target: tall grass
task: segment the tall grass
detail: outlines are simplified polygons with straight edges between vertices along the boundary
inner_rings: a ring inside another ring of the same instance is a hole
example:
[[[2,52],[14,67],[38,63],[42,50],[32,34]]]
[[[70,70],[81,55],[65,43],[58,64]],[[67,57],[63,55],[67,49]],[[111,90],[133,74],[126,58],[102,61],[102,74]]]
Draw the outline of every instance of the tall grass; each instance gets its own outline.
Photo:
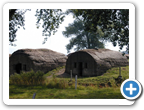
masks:
[[[46,86],[48,88],[53,88],[64,89],[68,87],[68,81],[64,79],[60,79],[56,78],[56,75],[54,74],[53,73],[52,78],[46,78],[45,74],[43,72],[39,71],[35,72],[32,70],[28,72],[23,72],[23,71],[19,74],[16,73],[10,76],[10,84],[13,85],[22,85],[26,86],[35,85],[33,86],[39,85]]]
[[[64,89],[68,88],[68,81],[64,79],[55,78],[57,77],[53,74],[52,78],[48,78],[45,80],[45,84],[47,88],[53,88]]]
[[[54,74],[56,73],[60,70],[64,68],[65,67],[59,67],[55,69],[51,71],[50,71],[46,74],[40,71],[35,72],[32,70],[28,72],[23,72],[20,74],[15,74],[10,76],[10,84],[19,85],[39,85],[46,86],[48,88],[56,88],[60,89],[71,88],[75,88],[75,81],[74,77],[72,81],[70,81],[70,78],[59,78]],[[95,77],[79,78],[78,77],[77,84],[77,88],[82,88],[87,87],[89,86],[98,88],[107,87],[115,87],[120,86],[122,82],[118,83],[119,82],[115,79],[118,77],[119,73],[118,74],[119,70],[118,68],[113,68],[109,70],[104,74],[105,75]],[[129,68],[128,66],[126,67],[122,67],[122,73],[121,73],[123,77],[123,81],[129,77]],[[48,78],[49,75],[52,75],[52,77]]]
[[[32,70],[28,72],[23,72],[23,71],[19,74],[16,73],[10,76],[10,84],[19,85],[42,85],[43,84],[45,80],[44,73],[40,71],[35,72]]]

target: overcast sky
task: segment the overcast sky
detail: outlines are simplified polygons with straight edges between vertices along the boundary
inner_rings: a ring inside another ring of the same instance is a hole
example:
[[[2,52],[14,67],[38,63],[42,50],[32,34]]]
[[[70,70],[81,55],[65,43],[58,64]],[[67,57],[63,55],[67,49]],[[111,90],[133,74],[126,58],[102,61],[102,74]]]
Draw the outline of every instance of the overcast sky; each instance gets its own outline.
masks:
[[[65,46],[69,43],[70,38],[66,38],[62,35],[62,31],[65,31],[65,27],[67,27],[69,23],[73,23],[73,19],[72,15],[66,16],[65,20],[64,21],[60,26],[58,30],[54,36],[53,34],[50,38],[49,36],[48,39],[46,43],[44,44],[42,44],[44,40],[44,36],[42,36],[42,28],[37,29],[35,23],[36,25],[36,21],[35,12],[37,10],[30,10],[32,11],[27,11],[25,14],[25,30],[22,29],[24,28],[20,28],[17,32],[17,36],[16,39],[18,40],[13,43],[17,45],[18,46],[9,46],[9,53],[11,54],[15,51],[19,49],[29,48],[34,49],[41,48],[45,48],[49,49],[66,54],[67,54],[67,51]],[[105,46],[105,48],[113,50],[119,51],[119,46],[113,47],[112,43],[106,43]],[[125,47],[124,49],[121,51],[125,51]],[[73,51],[74,50],[70,51],[73,52]]]

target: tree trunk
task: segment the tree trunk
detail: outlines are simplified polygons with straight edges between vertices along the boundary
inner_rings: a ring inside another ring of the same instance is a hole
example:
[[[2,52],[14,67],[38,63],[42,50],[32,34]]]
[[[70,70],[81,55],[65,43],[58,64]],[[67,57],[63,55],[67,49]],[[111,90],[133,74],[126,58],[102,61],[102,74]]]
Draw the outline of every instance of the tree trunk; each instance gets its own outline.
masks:
[[[86,33],[87,45],[87,49],[90,49],[90,42],[89,38],[88,33]]]

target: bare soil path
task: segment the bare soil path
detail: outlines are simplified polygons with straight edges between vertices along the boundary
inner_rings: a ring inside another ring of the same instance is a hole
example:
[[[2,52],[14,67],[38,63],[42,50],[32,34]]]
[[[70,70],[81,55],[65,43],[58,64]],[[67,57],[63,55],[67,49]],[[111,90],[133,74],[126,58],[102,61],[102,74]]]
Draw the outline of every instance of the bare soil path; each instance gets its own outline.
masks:
[[[66,78],[70,77],[70,75],[66,73],[65,72],[65,68],[63,68],[59,70],[55,75],[58,77],[62,78]],[[53,75],[49,76],[46,78],[51,78],[52,76]]]

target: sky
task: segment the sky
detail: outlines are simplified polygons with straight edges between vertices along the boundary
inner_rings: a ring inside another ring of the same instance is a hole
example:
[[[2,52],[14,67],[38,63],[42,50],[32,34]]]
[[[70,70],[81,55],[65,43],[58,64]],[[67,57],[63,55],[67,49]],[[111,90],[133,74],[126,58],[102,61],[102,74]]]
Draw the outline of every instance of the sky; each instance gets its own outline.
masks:
[[[69,43],[70,38],[65,38],[62,33],[62,31],[65,31],[65,27],[67,27],[69,23],[73,23],[74,19],[72,15],[70,15],[66,16],[63,23],[61,24],[60,25],[58,30],[55,35],[49,36],[45,44],[42,44],[44,40],[45,36],[42,36],[42,28],[37,29],[36,27],[36,23],[35,10],[32,9],[31,11],[27,11],[25,14],[25,30],[22,28],[21,28],[17,31],[17,35],[16,40],[18,40],[13,43],[17,45],[15,46],[10,46],[9,44],[9,54],[11,54],[15,51],[19,49],[23,49],[27,48],[32,49],[44,48],[51,49],[51,50],[59,52],[64,54],[67,55],[66,45]],[[115,47],[111,44],[113,43],[106,43],[105,46],[105,48],[117,51],[119,51],[119,47],[117,46]],[[72,52],[74,52],[73,48],[71,51]],[[121,51],[125,51],[125,47],[124,49]]]

